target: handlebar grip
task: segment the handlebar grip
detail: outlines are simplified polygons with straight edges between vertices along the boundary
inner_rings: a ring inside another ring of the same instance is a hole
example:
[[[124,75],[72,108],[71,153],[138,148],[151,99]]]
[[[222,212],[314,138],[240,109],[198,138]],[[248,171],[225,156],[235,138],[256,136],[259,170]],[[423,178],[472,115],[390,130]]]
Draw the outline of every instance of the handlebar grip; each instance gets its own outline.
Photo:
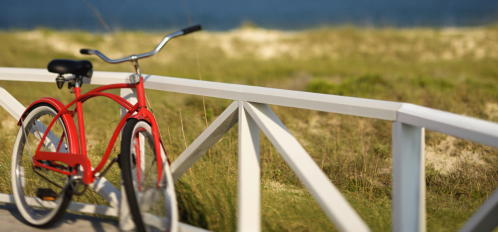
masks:
[[[88,55],[92,55],[91,50],[92,49],[80,49],[80,54]]]
[[[202,30],[202,29],[201,25],[196,25],[183,29],[182,30],[182,31],[184,35],[190,33],[197,31]]]

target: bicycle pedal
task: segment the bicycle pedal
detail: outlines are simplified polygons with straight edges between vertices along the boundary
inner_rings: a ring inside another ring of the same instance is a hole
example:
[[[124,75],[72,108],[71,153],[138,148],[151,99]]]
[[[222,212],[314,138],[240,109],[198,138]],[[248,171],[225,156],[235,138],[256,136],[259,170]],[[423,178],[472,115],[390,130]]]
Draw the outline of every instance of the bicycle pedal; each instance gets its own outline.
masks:
[[[56,200],[58,196],[56,192],[51,189],[45,188],[38,188],[36,192],[36,196],[42,200],[47,201],[54,201]]]

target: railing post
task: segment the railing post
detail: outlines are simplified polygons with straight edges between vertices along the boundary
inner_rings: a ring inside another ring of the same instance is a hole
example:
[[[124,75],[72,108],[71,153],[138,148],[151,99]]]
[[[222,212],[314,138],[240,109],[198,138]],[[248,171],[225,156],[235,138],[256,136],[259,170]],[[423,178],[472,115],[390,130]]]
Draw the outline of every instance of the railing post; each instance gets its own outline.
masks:
[[[392,131],[393,145],[393,193],[392,197],[393,217],[393,231],[398,232],[422,232],[426,230],[425,211],[425,170],[424,147],[424,137],[425,133],[424,128],[413,126],[399,122],[393,122]]]
[[[121,201],[119,205],[118,213],[119,219],[119,226],[121,230],[125,231],[134,230],[135,226],[131,216],[124,187],[123,179],[121,175],[120,187],[121,193]],[[136,93],[136,89],[120,89],[120,96],[132,104],[136,104],[138,102]],[[127,113],[127,110],[121,106],[120,109],[120,116],[123,117],[123,115]]]
[[[261,231],[260,201],[260,168],[259,155],[260,145],[259,128],[255,122],[244,110],[243,101],[239,101],[239,148],[238,152],[239,156],[238,163],[238,232],[253,231]]]

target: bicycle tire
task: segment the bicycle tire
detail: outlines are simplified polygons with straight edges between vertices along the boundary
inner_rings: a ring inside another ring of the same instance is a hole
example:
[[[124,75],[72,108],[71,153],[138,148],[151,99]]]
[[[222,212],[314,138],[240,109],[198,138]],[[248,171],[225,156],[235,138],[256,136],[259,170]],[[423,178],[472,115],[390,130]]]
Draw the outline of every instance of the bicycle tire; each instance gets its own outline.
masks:
[[[162,185],[159,189],[156,184],[158,175],[154,142],[151,126],[145,121],[139,121],[135,119],[130,119],[125,126],[122,134],[120,163],[125,190],[131,214],[137,230],[141,232],[164,231],[177,231],[177,226],[178,216],[174,186],[169,166],[165,161],[167,156],[161,149],[163,171],[162,176]]]
[[[30,157],[33,156],[44,132],[51,121],[58,112],[55,108],[47,104],[42,104],[35,107],[31,110],[23,121],[16,138],[12,155],[11,172],[12,190],[16,205],[23,219],[30,225],[43,228],[50,227],[62,217],[66,210],[72,197],[72,193],[66,187],[69,180],[69,176],[43,168],[33,168]],[[53,151],[60,148],[59,152],[69,152],[69,146],[67,132],[67,128],[60,116],[52,127],[49,133],[54,133],[47,136],[45,141],[40,150],[45,151]],[[52,200],[44,200],[36,196],[36,192],[41,189],[51,189],[55,194]],[[70,170],[68,166],[62,163],[50,162],[54,167],[63,168]],[[62,133],[66,135],[61,141]],[[64,143],[59,146],[60,142]]]

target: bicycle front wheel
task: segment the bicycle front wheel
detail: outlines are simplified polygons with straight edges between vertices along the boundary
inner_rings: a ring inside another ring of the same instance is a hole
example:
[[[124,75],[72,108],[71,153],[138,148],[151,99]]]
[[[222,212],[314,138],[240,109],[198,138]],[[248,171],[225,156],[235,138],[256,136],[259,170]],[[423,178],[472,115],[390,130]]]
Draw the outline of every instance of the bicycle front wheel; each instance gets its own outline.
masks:
[[[126,124],[123,130],[121,146],[121,169],[127,198],[130,208],[131,214],[138,231],[177,231],[177,226],[178,216],[174,186],[166,155],[163,150],[156,151],[154,146],[155,142],[152,133],[152,128],[147,122],[134,119],[130,119]],[[156,152],[161,153],[161,164],[163,168],[163,173],[158,173],[157,165]],[[162,176],[161,186],[157,188],[157,184],[158,175]]]
[[[63,174],[43,168],[35,167],[32,162],[32,158],[48,126],[51,122],[58,112],[52,107],[48,105],[39,105],[30,111],[24,120],[17,135],[14,146],[12,157],[11,172],[12,190],[16,205],[23,218],[28,224],[38,227],[48,227],[55,223],[62,217],[70,202],[72,195],[70,191],[67,191],[66,185],[69,181],[69,177]],[[66,126],[60,116],[50,130],[48,135],[40,150],[54,152],[69,152],[69,146]],[[50,161],[39,161],[56,169],[69,170],[68,166],[62,163]]]

